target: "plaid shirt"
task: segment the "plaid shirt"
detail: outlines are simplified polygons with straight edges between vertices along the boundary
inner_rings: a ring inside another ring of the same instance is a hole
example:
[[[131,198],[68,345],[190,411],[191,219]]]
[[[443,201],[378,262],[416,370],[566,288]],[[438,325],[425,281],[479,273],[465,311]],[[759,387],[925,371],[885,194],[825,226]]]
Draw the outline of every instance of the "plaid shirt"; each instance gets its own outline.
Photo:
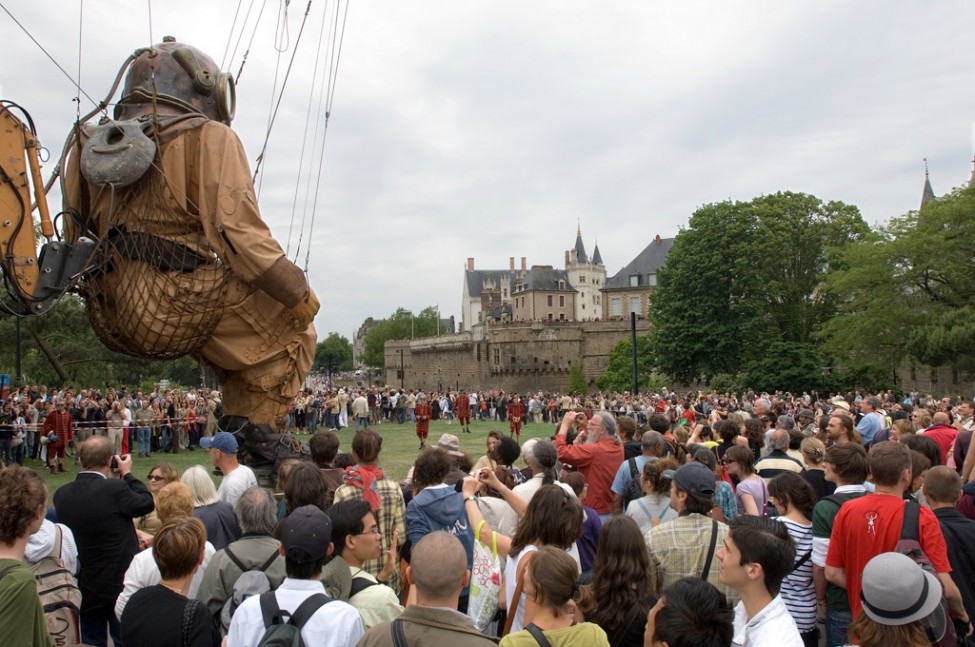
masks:
[[[406,507],[401,489],[398,484],[385,477],[374,481],[374,486],[380,496],[381,504],[376,513],[381,536],[382,551],[379,558],[365,561],[362,568],[376,578],[381,571],[388,551],[392,543],[394,530],[399,530],[399,546],[405,542],[407,535],[405,516]],[[362,489],[351,485],[342,485],[335,491],[334,504],[346,500],[362,500]],[[397,563],[387,583],[398,595],[401,591],[399,563]]]
[[[652,559],[657,569],[659,585],[661,589],[685,576],[701,577],[707,557],[712,531],[712,519],[700,514],[686,514],[651,529],[646,533],[645,538]],[[715,551],[706,580],[727,596],[729,602],[733,607],[738,601],[739,597],[736,591],[721,582],[719,576],[719,563],[716,553],[722,547],[724,538],[728,531],[728,526],[718,521],[717,527]]]

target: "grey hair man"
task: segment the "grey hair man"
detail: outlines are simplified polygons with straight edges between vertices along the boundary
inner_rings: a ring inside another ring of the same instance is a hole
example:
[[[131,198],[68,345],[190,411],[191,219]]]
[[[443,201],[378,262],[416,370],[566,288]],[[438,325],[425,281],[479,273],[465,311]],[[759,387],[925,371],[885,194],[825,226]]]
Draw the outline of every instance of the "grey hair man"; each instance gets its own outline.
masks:
[[[646,464],[657,460],[664,455],[667,442],[662,434],[653,430],[649,430],[641,437],[641,455],[627,460],[621,464],[615,475],[611,488],[613,495],[613,514],[621,514],[630,498],[626,496],[630,486],[630,482],[635,479],[639,485],[641,475]]]
[[[224,604],[233,594],[235,584],[243,572],[253,570],[264,571],[272,588],[279,586],[285,577],[285,561],[279,550],[280,542],[271,536],[276,523],[277,506],[270,492],[260,487],[250,487],[243,492],[234,507],[243,534],[241,538],[215,553],[207,566],[197,598],[205,604],[219,623]]]
[[[559,459],[575,467],[585,476],[589,489],[586,501],[605,521],[611,516],[613,508],[612,482],[619,467],[623,462],[623,448],[616,433],[617,427],[615,419],[611,413],[604,411],[596,412],[588,422],[577,417],[577,412],[569,411],[564,416],[554,440]],[[569,428],[585,423],[585,434],[580,433],[573,444],[568,444],[567,437]]]
[[[790,432],[777,427],[771,431],[767,444],[771,448],[768,454],[755,463],[756,474],[767,481],[784,472],[800,473],[804,468],[804,464],[787,454],[790,442]]]

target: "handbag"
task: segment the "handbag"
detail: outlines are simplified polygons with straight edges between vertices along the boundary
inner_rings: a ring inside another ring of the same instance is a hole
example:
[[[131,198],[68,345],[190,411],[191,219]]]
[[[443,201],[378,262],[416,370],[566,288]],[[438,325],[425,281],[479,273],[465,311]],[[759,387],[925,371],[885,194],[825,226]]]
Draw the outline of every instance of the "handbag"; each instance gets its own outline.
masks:
[[[497,549],[497,533],[492,531],[492,540],[490,548],[479,540],[481,528],[487,522],[482,519],[479,523],[476,530],[469,590],[469,599],[467,613],[480,631],[485,631],[496,616],[498,610],[501,587],[501,564]]]
[[[11,438],[11,447],[14,448],[21,446],[24,442],[24,431],[19,431]]]

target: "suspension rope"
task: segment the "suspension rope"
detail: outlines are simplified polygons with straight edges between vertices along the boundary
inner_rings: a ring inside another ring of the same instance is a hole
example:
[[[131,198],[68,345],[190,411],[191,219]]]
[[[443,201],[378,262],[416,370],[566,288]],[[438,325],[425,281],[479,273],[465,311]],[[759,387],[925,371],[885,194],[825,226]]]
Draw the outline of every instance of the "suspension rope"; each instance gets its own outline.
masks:
[[[317,110],[313,112],[312,105],[315,95],[315,88],[319,81],[319,69],[328,20],[328,2],[326,2],[319,32],[319,46],[316,51],[315,62],[312,77],[312,82],[309,92],[305,123],[299,160],[299,167],[296,177],[294,194],[286,248],[286,256],[290,254],[298,197],[300,191],[302,174],[305,162],[305,153],[308,142],[308,133],[313,114],[317,114]],[[310,191],[311,176],[309,172],[306,178],[306,183],[303,215],[307,210],[307,204]],[[316,118],[314,135],[311,141],[317,142],[319,120]],[[295,257],[296,264],[300,252],[301,236],[299,236]],[[324,82],[319,95],[318,107],[321,108],[324,91]],[[303,230],[304,215],[300,229]],[[314,153],[314,149],[312,149],[312,160]]]
[[[338,66],[340,61],[349,4],[347,0],[343,11],[341,31],[338,31],[338,6],[336,6],[336,19],[333,30],[332,47],[331,52],[334,63],[329,70],[329,89],[327,93],[325,116],[319,159],[318,174],[310,222],[308,232],[309,241],[311,241],[317,214],[318,198],[324,164],[324,153],[326,139],[335,92],[337,78]],[[307,274],[310,259],[311,243],[308,243],[303,271]],[[336,31],[338,35],[337,46],[335,37]]]
[[[0,7],[34,43],[47,57],[77,89],[79,93],[85,96],[94,106],[99,106],[99,110],[104,108],[87,94],[79,84],[79,82],[74,79],[70,75],[37,40],[13,15],[1,1]]]
[[[238,0],[237,6],[228,36],[223,55],[221,59],[220,68],[222,70],[226,69],[226,65],[228,61],[227,55],[230,48],[230,44],[233,39],[233,35],[242,6],[243,0]]]
[[[263,0],[260,10],[256,19],[254,25],[247,47],[242,56],[241,63],[235,78],[235,83],[238,83],[252,47],[262,17],[267,4],[267,0]],[[240,42],[239,39],[231,58],[231,62],[236,55]],[[249,8],[248,15],[251,12]],[[241,37],[244,34],[242,30]]]
[[[267,130],[262,148],[258,157],[254,177],[256,179],[261,170],[266,153],[271,132],[282,101],[293,66],[301,39],[305,28],[313,0],[309,0],[296,41],[296,45],[292,52],[278,96],[272,112],[270,116]]]

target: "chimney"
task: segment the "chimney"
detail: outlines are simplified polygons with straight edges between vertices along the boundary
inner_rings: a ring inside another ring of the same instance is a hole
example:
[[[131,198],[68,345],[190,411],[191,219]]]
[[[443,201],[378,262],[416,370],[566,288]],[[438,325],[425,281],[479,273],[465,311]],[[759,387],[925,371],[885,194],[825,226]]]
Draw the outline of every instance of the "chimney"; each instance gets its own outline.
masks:
[[[567,267],[570,263],[570,251],[566,249],[565,254],[565,266]]]
[[[515,257],[509,257],[509,264],[510,272],[514,273],[515,269]]]
[[[660,245],[661,243],[661,238],[659,234],[657,234],[654,240],[655,244]]]
[[[521,271],[523,274],[527,271],[526,258],[527,257],[521,257]]]
[[[472,257],[468,257],[467,260],[467,271],[474,271],[474,258]]]

